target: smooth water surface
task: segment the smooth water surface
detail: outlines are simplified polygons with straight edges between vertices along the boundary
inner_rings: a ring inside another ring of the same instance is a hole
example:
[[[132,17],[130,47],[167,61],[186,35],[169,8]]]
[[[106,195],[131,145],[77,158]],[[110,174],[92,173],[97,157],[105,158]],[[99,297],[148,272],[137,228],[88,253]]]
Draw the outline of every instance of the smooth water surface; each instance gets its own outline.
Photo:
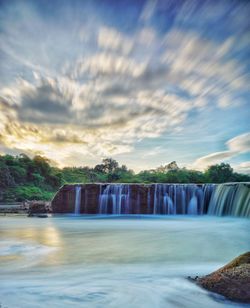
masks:
[[[115,217],[67,216],[53,217],[46,219],[7,216],[0,218],[0,306],[8,308],[16,307],[20,308],[53,307],[113,307],[117,308],[150,307],[212,307],[240,307],[240,305],[231,303],[200,288],[185,277],[206,274],[218,268],[240,254],[250,249],[250,240],[249,235],[250,221],[245,219],[233,218],[173,216],[169,217],[151,216]]]

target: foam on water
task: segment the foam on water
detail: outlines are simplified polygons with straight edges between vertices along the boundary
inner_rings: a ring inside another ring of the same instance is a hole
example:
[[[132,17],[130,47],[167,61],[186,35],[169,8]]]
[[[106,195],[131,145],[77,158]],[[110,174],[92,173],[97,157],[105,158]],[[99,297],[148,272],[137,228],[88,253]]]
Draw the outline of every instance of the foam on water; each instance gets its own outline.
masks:
[[[8,262],[12,268],[17,268],[34,266],[36,264],[40,262],[56,249],[55,247],[50,247],[36,243],[32,242],[14,240],[10,239],[11,240],[4,240],[0,242],[0,259],[3,263]],[[0,270],[9,270],[4,268]],[[18,263],[17,261],[18,258]]]
[[[41,255],[45,255],[50,252],[54,248],[50,248],[43,245],[38,245],[34,243],[29,243],[17,241],[9,240],[4,241],[0,242],[0,256],[20,255],[28,257],[32,255],[32,256],[37,257]]]
[[[24,279],[17,276],[14,280],[3,286],[1,291],[3,302],[15,308],[17,304],[17,298],[13,297],[15,293],[19,298],[18,303],[18,307],[22,308],[27,307],[44,307],[47,305],[50,307],[108,307],[112,308],[123,307],[129,307],[134,308],[143,307],[147,308],[156,307],[185,307],[189,308],[200,307],[212,307],[217,308],[234,306],[233,303],[217,300],[206,291],[198,287],[183,277],[176,275],[170,276],[167,270],[160,266],[155,265],[151,267],[137,265],[121,266],[105,266],[101,266],[77,269],[73,267],[70,271],[61,267],[60,273],[56,272],[52,273],[48,272],[37,275],[30,275]]]

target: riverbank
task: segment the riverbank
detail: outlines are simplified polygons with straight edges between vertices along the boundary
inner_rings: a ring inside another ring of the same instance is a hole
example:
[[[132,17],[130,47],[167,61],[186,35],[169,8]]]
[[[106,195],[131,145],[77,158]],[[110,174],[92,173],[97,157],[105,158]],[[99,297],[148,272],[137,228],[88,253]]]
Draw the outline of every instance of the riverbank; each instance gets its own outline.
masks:
[[[7,214],[28,214],[29,207],[23,203],[15,203],[11,204],[0,204],[0,215],[3,216]]]
[[[3,216],[7,214],[16,214],[25,215],[40,214],[51,213],[52,211],[51,207],[51,203],[46,201],[26,201],[24,202],[8,203],[4,203],[0,204],[0,215]]]

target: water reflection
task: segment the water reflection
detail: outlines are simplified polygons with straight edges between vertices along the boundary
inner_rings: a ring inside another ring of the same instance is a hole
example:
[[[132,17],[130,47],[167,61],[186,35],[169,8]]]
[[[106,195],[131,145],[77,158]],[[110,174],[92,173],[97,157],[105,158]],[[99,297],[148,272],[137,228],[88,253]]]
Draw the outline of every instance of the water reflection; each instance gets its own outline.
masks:
[[[16,229],[12,226],[5,228],[1,228],[1,232],[0,237],[1,241],[0,248],[1,249],[0,258],[3,267],[6,261],[8,263],[19,260],[21,267],[30,266],[38,263],[47,265],[61,263],[63,255],[58,252],[63,250],[63,244],[59,230],[54,226],[52,220],[45,224],[44,224],[39,221],[32,221],[26,220],[27,226],[18,223]]]

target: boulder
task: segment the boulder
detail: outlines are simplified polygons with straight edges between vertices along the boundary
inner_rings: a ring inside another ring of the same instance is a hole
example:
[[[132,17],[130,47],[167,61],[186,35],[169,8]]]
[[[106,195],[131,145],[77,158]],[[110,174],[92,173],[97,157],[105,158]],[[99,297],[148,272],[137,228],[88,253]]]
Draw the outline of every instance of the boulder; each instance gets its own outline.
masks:
[[[196,279],[197,284],[212,292],[220,294],[233,301],[248,303],[250,303],[250,252],[247,252],[239,256],[223,267],[212,273],[206,276]]]

